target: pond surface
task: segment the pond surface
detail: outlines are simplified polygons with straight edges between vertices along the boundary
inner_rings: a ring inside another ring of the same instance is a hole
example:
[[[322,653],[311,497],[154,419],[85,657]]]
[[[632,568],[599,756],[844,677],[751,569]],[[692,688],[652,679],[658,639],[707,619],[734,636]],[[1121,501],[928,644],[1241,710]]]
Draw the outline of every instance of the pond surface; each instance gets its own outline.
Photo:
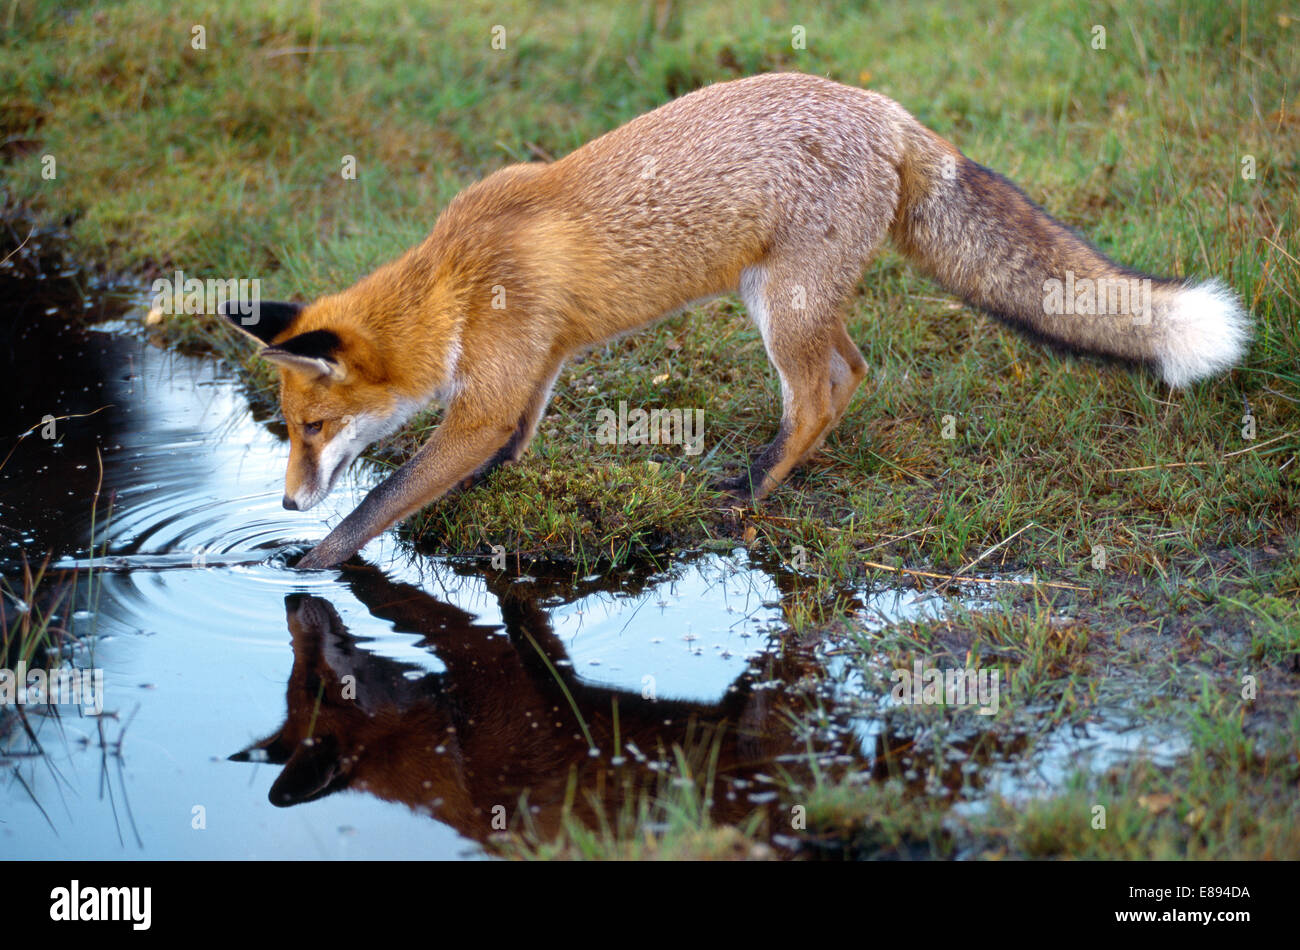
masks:
[[[612,815],[685,769],[716,774],[714,817],[736,822],[757,808],[789,811],[771,776],[818,765],[880,778],[901,746],[884,728],[878,702],[836,704],[860,691],[856,673],[824,642],[794,644],[782,612],[794,576],[736,552],[686,555],[597,577],[521,576],[483,563],[416,556],[389,531],[360,552],[366,566],[298,574],[285,558],[320,538],[360,500],[371,478],[354,470],[319,508],[303,514],[280,507],[287,446],[250,408],[234,378],[215,361],[167,353],[123,323],[93,329],[49,328],[16,345],[31,358],[16,362],[5,384],[15,428],[39,428],[0,450],[11,454],[0,472],[0,567],[13,588],[25,558],[47,550],[77,583],[55,612],[67,663],[103,671],[102,715],[29,707],[24,719],[0,710],[0,856],[30,858],[447,858],[483,856],[483,844],[505,828],[554,834],[567,798],[581,821]],[[862,628],[942,613],[945,600],[910,589],[856,592]],[[1048,745],[1049,765],[1061,771],[1080,746],[1068,736]],[[1006,770],[988,780],[1006,795],[1027,786]],[[814,728],[806,712],[827,702],[832,713]]]

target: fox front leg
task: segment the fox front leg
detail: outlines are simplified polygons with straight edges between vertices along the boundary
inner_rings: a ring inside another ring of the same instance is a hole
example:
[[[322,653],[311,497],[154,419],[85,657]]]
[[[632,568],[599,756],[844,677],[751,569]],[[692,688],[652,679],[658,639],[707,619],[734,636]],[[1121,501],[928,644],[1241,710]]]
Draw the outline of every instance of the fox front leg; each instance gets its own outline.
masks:
[[[353,555],[372,539],[394,524],[413,514],[442,495],[485,463],[509,440],[514,431],[513,414],[507,423],[488,422],[480,418],[471,420],[464,408],[453,406],[428,442],[409,460],[367,495],[363,502],[297,563],[298,569],[323,569],[335,566]]]

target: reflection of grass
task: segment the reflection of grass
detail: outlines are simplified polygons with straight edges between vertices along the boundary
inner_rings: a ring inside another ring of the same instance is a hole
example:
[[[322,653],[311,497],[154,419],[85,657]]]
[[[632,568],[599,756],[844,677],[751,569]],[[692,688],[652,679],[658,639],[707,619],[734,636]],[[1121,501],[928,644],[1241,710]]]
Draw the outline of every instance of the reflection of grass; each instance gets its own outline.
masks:
[[[0,662],[8,668],[22,660],[28,669],[59,663],[74,635],[91,649],[90,662],[93,667],[94,628],[74,631],[72,613],[80,602],[86,604],[86,612],[93,622],[99,593],[94,563],[103,470],[100,457],[97,483],[91,502],[90,545],[91,557],[87,570],[50,572],[50,552],[34,570],[24,555],[21,577],[16,582],[0,575],[0,630],[3,634],[3,648],[0,652]],[[77,597],[77,582],[84,572],[86,588],[82,598]],[[67,619],[58,624],[60,613]],[[1,470],[6,460],[0,460]]]
[[[34,571],[24,565],[20,590],[10,585],[10,580],[0,577],[0,627],[3,631],[3,666],[14,671],[21,662],[28,671],[43,667],[53,679],[62,664],[70,661],[68,654],[74,645],[86,645],[88,652],[84,670],[94,670],[94,632],[73,634],[70,622],[59,623],[58,616],[69,614],[78,600],[75,586],[77,571],[50,575],[47,561]],[[18,704],[0,707],[0,766],[7,767],[9,778],[23,789],[56,835],[59,831],[28,779],[33,775],[24,776],[22,762],[46,768],[55,787],[72,788],[55,761],[61,756],[41,741],[46,723],[54,725],[57,739],[64,739],[58,706]],[[122,746],[130,721],[120,724],[115,738],[110,738],[105,729],[105,720],[118,718],[116,713],[107,710],[94,718],[101,775],[100,794],[108,797],[120,842],[125,843],[123,818],[138,846],[143,846],[127,794]],[[93,605],[95,588],[92,582],[84,597]],[[115,768],[118,786],[115,790],[110,761]]]
[[[3,636],[3,648],[0,652],[0,666],[12,670],[21,662],[27,669],[44,668],[52,658],[56,663],[68,636],[66,628],[57,622],[58,614],[70,602],[67,578],[48,574],[48,559],[34,568],[25,561],[20,577],[16,582],[0,576],[0,632]],[[17,706],[13,711],[21,715],[23,706]]]
[[[0,665],[14,676],[20,663],[24,669],[56,669],[61,660],[69,634],[67,626],[56,622],[60,611],[67,612],[73,602],[76,576],[49,573],[49,554],[34,568],[24,555],[20,577],[15,580],[0,575]],[[28,718],[26,703],[15,703],[14,707],[0,706],[0,741],[6,740],[19,723],[33,748],[40,752],[40,744]],[[24,682],[13,682],[15,691],[27,689]],[[0,472],[8,461],[7,456],[0,460]],[[18,437],[19,441],[34,431],[29,430]],[[0,746],[0,758],[5,750]]]
[[[0,633],[4,634],[0,650],[0,665],[15,673],[20,663],[25,670],[44,669],[52,681],[75,647],[84,646],[87,651],[85,669],[94,670],[95,622],[99,591],[94,565],[96,536],[103,471],[101,457],[95,491],[91,503],[90,546],[91,556],[84,593],[79,597],[76,585],[83,571],[50,572],[50,553],[34,571],[25,558],[18,584],[0,575]],[[33,706],[20,702],[0,708],[0,763],[13,762],[12,779],[24,789],[51,828],[56,827],[17,765],[18,760],[36,758],[45,764],[56,784],[66,783],[40,739],[43,722],[58,719],[58,707],[52,704]],[[96,716],[103,781],[100,788],[108,791],[121,839],[121,824],[108,767],[110,756],[117,764],[123,802],[137,842],[139,838],[127,801],[122,773],[121,747],[126,727],[121,727],[117,740],[111,744],[104,733],[104,715]],[[84,630],[74,629],[75,609],[84,602],[91,626]],[[19,737],[26,739],[25,747],[10,741]],[[15,689],[26,689],[25,682],[15,682]],[[8,458],[0,460],[1,470]]]
[[[66,629],[55,623],[57,611],[70,602],[67,584],[60,584],[55,591],[47,577],[48,559],[35,570],[25,560],[19,586],[15,587],[8,578],[0,577],[0,632],[3,636],[3,648],[0,652],[0,664],[14,676],[21,669],[57,668],[67,636]],[[26,703],[17,702],[0,706],[0,765],[9,765],[13,781],[26,792],[47,823],[54,827],[51,818],[24,777],[17,761],[22,758],[38,757],[48,765],[39,735],[39,720],[47,710],[44,706],[31,708]],[[14,690],[24,690],[27,683],[14,681]]]

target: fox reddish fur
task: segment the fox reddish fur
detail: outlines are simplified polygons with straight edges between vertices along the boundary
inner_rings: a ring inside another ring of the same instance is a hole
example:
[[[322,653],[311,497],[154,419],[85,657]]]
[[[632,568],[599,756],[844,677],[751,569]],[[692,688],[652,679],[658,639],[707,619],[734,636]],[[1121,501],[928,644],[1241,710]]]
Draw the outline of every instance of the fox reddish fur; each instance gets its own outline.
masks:
[[[885,96],[808,75],[782,72],[708,86],[635,119],[553,163],[508,166],[458,194],[422,243],[344,291],[306,305],[262,304],[254,319],[231,312],[226,316],[267,346],[261,353],[281,369],[281,403],[291,440],[284,505],[304,510],[317,503],[365,446],[398,428],[435,397],[447,405],[444,420],[425,445],[298,563],[303,568],[326,568],[346,559],[379,533],[450,490],[520,456],[533,436],[561,366],[571,356],[716,293],[739,291],[782,383],[783,412],[779,432],[732,488],[745,501],[760,499],[817,449],[843,414],[867,367],[845,328],[841,311],[871,258],[886,237],[948,290],[1022,331],[1071,351],[1146,365],[1176,387],[1225,370],[1239,359],[1249,338],[1250,318],[1223,285],[1151,278],[1118,265],[1041,210],[1010,182],[967,158]],[[1150,280],[1149,307],[1141,314],[1062,311],[1045,305],[1050,282]]]

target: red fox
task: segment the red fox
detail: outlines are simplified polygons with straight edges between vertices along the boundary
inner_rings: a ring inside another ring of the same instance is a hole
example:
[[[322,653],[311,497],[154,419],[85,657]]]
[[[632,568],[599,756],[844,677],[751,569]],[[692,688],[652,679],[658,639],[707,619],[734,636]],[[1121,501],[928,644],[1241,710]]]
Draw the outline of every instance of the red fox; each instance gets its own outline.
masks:
[[[964,301],[1031,335],[1066,349],[1150,367],[1174,387],[1226,370],[1244,354],[1251,319],[1223,284],[1150,278],[1115,263],[1037,207],[1009,181],[977,164],[885,96],[799,73],[775,73],[707,86],[629,122],[552,163],[507,166],[454,197],[424,242],[342,292],[305,305],[262,303],[254,316],[223,308],[231,322],[255,336],[280,370],[282,408],[291,438],[284,507],[305,510],[318,503],[360,452],[437,397],[447,410],[432,438],[297,564],[302,568],[327,568],[347,559],[373,537],[458,485],[470,484],[526,450],[562,365],[571,356],[722,291],[739,291],[780,379],[783,409],[778,433],[731,488],[744,503],[761,499],[818,448],[843,414],[868,368],[845,326],[841,311],[880,243],[889,235],[904,254]]]

